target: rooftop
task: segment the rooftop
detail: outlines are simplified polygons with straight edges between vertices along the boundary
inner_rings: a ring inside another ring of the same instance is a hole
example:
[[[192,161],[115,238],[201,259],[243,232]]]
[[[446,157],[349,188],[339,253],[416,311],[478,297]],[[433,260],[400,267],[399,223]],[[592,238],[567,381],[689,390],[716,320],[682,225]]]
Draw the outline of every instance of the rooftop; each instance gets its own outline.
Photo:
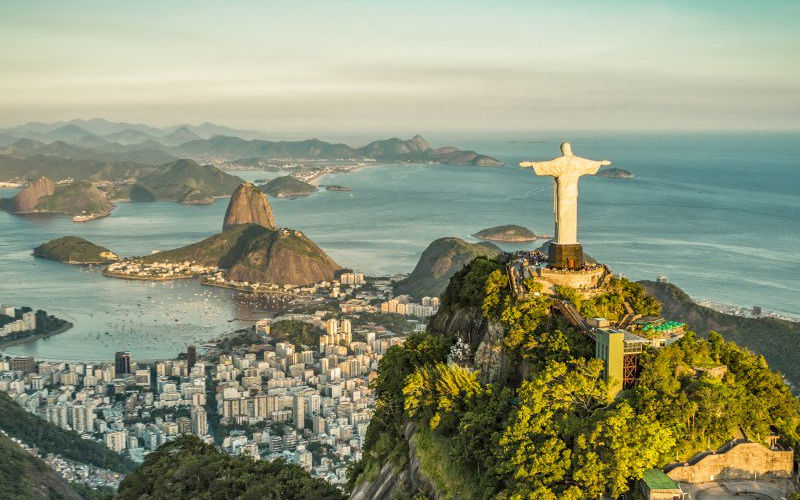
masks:
[[[661,470],[651,468],[645,470],[642,479],[650,490],[680,490],[680,487],[677,482],[669,477]]]

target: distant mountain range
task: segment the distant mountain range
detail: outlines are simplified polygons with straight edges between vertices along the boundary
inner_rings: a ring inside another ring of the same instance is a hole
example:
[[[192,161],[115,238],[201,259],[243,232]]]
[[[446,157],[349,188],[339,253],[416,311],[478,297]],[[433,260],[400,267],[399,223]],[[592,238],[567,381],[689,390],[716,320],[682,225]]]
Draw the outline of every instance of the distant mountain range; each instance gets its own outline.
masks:
[[[112,166],[115,171],[124,163],[152,166],[162,165],[184,157],[200,161],[212,159],[235,160],[373,160],[385,162],[424,162],[460,165],[495,166],[502,163],[485,155],[448,146],[435,148],[419,135],[407,140],[392,138],[373,142],[361,147],[356,147],[314,139],[294,141],[272,141],[265,138],[263,133],[247,130],[238,130],[209,123],[158,128],[142,124],[118,123],[100,119],[50,123],[31,123],[0,130],[0,181],[19,180],[44,175],[58,180],[60,173],[47,170],[51,168],[64,171],[66,177],[85,178],[88,171],[101,170],[93,162]],[[136,166],[128,164],[122,170]],[[82,163],[81,169],[74,162]]]
[[[89,134],[101,137],[139,133],[146,139],[165,137],[178,130],[184,129],[201,138],[210,138],[216,135],[226,135],[252,139],[259,138],[266,138],[265,134],[259,131],[236,129],[222,126],[207,122],[197,126],[183,124],[160,128],[148,125],[122,122],[114,122],[98,118],[88,120],[77,119],[66,121],[48,123],[32,122],[6,129],[0,132],[19,138],[24,137],[42,140],[62,140],[67,141],[70,136],[82,137]],[[110,142],[121,142],[111,137]]]

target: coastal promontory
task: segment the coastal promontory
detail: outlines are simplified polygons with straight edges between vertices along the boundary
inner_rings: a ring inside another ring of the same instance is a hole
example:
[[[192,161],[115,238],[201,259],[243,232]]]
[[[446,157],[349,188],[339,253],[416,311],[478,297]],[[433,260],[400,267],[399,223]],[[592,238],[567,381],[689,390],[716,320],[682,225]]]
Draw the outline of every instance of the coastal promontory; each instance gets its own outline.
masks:
[[[481,239],[493,241],[512,242],[528,242],[540,239],[547,237],[542,235],[537,235],[532,231],[525,227],[517,225],[503,225],[482,230],[472,236]]]
[[[55,192],[55,183],[50,179],[46,177],[40,177],[24,186],[13,198],[6,199],[4,205],[9,212],[16,213],[25,213],[34,212],[39,201],[43,197],[51,195]]]
[[[269,195],[280,198],[290,198],[292,197],[307,196],[318,190],[315,186],[288,175],[278,177],[271,180],[260,188]]]
[[[67,236],[49,241],[35,248],[33,252],[34,256],[41,258],[53,260],[69,264],[83,265],[96,264],[106,264],[118,261],[119,257],[108,249],[90,242],[82,238],[73,236]]]
[[[213,266],[225,270],[225,279],[238,282],[255,282],[296,285],[307,285],[334,279],[334,274],[340,267],[321,249],[301,232],[293,229],[281,228],[273,230],[254,224],[240,224],[191,245],[146,256],[138,259],[144,263],[189,261],[204,266]]]
[[[77,221],[88,220],[109,215],[114,208],[113,204],[105,193],[99,189],[94,183],[86,181],[77,181],[66,185],[58,185],[53,194],[40,198],[35,208],[36,212],[57,213],[75,216]]]
[[[269,229],[274,229],[275,225],[274,216],[266,196],[258,187],[251,183],[244,182],[232,194],[225,216],[223,224],[223,231],[228,229],[235,225],[244,224],[256,224]]]
[[[2,200],[2,207],[9,212],[20,214],[38,213],[43,214],[63,214],[75,216],[75,221],[83,221],[101,217],[108,215],[114,208],[106,193],[97,188],[94,183],[87,181],[79,181],[57,185],[50,178],[42,177],[27,184],[15,197]]]

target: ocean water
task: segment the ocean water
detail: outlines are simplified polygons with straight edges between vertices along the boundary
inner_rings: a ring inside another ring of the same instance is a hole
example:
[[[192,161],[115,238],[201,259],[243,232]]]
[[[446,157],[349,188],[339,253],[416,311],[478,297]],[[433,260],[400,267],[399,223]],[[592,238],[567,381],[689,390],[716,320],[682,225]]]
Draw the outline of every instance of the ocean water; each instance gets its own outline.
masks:
[[[579,236],[587,253],[632,279],[653,279],[662,272],[694,298],[739,305],[759,305],[766,309],[800,317],[800,134],[619,134],[570,137],[575,154],[597,159],[612,159],[612,166],[632,171],[637,178],[629,180],[583,177],[580,182]],[[31,248],[50,239],[68,234],[81,236],[123,255],[139,255],[191,243],[219,231],[227,202],[220,200],[210,206],[185,206],[173,203],[121,203],[110,217],[78,225],[63,217],[18,217],[0,212],[0,302],[38,307],[73,321],[76,326],[64,334],[7,349],[8,354],[27,354],[56,359],[112,359],[114,351],[124,349],[142,360],[172,356],[188,344],[201,342],[275,311],[271,303],[259,303],[232,291],[203,287],[191,280],[171,283],[130,282],[102,277],[97,271],[32,258]],[[483,228],[504,224],[523,224],[538,233],[552,234],[552,180],[516,166],[522,159],[549,159],[559,154],[560,137],[463,140],[454,144],[495,156],[507,164],[493,168],[428,165],[382,165],[324,177],[319,183],[351,186],[352,192],[321,192],[299,199],[270,199],[278,225],[301,229],[339,263],[376,276],[410,271],[429,242],[444,235],[466,238]],[[280,174],[248,171],[237,174],[250,181]],[[500,245],[507,249],[539,246],[533,245]],[[15,190],[0,190],[0,196],[12,195]]]

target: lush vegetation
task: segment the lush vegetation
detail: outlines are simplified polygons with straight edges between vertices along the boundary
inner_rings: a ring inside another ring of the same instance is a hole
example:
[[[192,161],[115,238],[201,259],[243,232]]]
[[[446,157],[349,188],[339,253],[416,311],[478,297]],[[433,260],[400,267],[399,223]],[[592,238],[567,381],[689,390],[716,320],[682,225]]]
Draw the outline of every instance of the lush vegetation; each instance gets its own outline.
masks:
[[[763,357],[755,355],[731,342],[727,342],[716,332],[711,333],[708,341],[699,339],[691,332],[678,342],[657,351],[649,351],[643,355],[639,384],[625,397],[639,413],[651,415],[681,438],[672,455],[673,459],[685,458],[707,447],[716,448],[743,430],[751,439],[760,440],[771,434],[780,434],[785,444],[797,449],[800,444],[800,405],[778,373],[771,371]],[[727,372],[721,379],[701,374],[695,368],[726,364]]]
[[[389,313],[360,313],[351,319],[353,327],[362,326],[368,324],[376,324],[381,326],[394,333],[409,333],[413,331],[415,324],[410,321],[407,316],[399,314]]]
[[[771,367],[780,371],[796,385],[800,385],[800,365],[797,361],[797,340],[800,335],[800,322],[789,321],[768,317],[753,318],[722,313],[696,303],[684,292],[674,284],[643,281],[643,286],[663,303],[664,317],[687,323],[690,329],[706,337],[712,329],[723,335],[726,339],[763,354]]]
[[[75,499],[80,498],[49,466],[39,459],[31,455],[5,436],[0,433],[0,498],[11,500],[26,500],[42,498],[57,499]]]
[[[40,198],[36,206],[36,211],[64,213],[71,215],[93,215],[108,214],[114,207],[106,195],[90,182],[86,181],[78,181],[62,186],[57,186],[53,194]]]
[[[483,256],[479,256],[453,275],[448,286],[442,294],[440,308],[444,310],[460,307],[482,307],[486,294],[486,281],[494,271],[502,270],[503,266],[498,260]]]
[[[70,488],[84,500],[114,500],[116,492],[114,488],[110,487],[103,487],[93,488],[83,483],[71,482],[69,484]]]
[[[31,446],[37,447],[43,455],[51,453],[60,455],[65,458],[89,464],[123,473],[133,470],[134,464],[126,457],[112,451],[103,445],[94,441],[84,440],[75,432],[62,429],[27,412],[14,401],[6,393],[0,392],[0,428],[9,435],[18,439]]]
[[[213,196],[230,195],[243,181],[239,178],[222,171],[211,165],[201,165],[191,160],[182,159],[164,165],[152,172],[139,177],[138,182],[129,187],[125,193],[120,196],[129,198],[133,201],[153,201],[158,200],[177,201],[187,203],[198,203],[213,202]]]
[[[288,464],[281,460],[274,461],[256,460],[246,456],[235,457],[223,453],[193,435],[186,435],[160,447],[157,451],[147,456],[142,466],[123,480],[118,491],[119,499],[210,499],[223,498],[292,500],[297,499],[342,499],[343,495],[338,489],[321,479],[315,479],[298,466]]]
[[[270,327],[270,340],[273,342],[287,342],[296,345],[301,345],[314,346],[318,344],[320,336],[325,333],[325,331],[307,322],[295,320],[282,320],[271,323]]]
[[[379,363],[378,375],[373,384],[377,399],[376,410],[370,422],[365,439],[365,450],[368,450],[363,460],[355,465],[349,472],[349,486],[352,487],[358,481],[374,478],[382,464],[389,462],[399,468],[406,464],[408,453],[408,444],[404,436],[404,400],[403,391],[405,378],[412,374],[419,367],[445,360],[449,349],[449,343],[441,336],[414,334],[408,338],[403,345],[390,347]]]
[[[595,317],[603,317],[613,321],[617,321],[624,317],[626,313],[625,302],[629,305],[634,312],[643,316],[658,316],[661,311],[661,304],[654,298],[647,293],[642,285],[624,278],[613,277],[608,285],[608,290],[591,298],[584,298],[581,293],[577,290],[562,286],[557,286],[556,291],[559,295],[573,303],[581,315],[588,318]]]
[[[691,332],[678,342],[659,350],[648,349],[641,357],[639,384],[613,398],[602,376],[603,362],[594,358],[588,339],[550,314],[550,298],[535,294],[539,286],[532,281],[525,282],[529,299],[516,302],[510,294],[507,279],[496,261],[480,257],[455,275],[443,297],[443,310],[479,306],[487,319],[504,326],[503,351],[520,369],[517,378],[504,382],[487,380],[474,367],[443,363],[453,340],[449,334],[416,336],[403,346],[393,347],[381,362],[374,386],[379,399],[378,410],[368,429],[365,459],[351,470],[352,483],[373,478],[387,461],[401,467],[409,455],[408,423],[417,425],[411,440],[422,471],[444,497],[575,499],[621,496],[646,469],[689,458],[699,451],[720,446],[743,430],[750,439],[763,440],[770,434],[781,434],[784,445],[800,446],[800,405],[778,373],[772,372],[762,359],[713,333],[704,341]],[[641,286],[623,279],[612,280],[606,293],[586,301],[570,289],[559,288],[558,293],[588,312],[594,308],[601,314],[626,314],[625,301],[637,314],[658,314],[660,304],[647,296]],[[721,377],[712,376],[707,368],[727,365],[727,373]]]
[[[65,236],[47,242],[35,248],[33,252],[34,256],[72,264],[103,264],[112,262],[118,260],[117,256],[104,247],[92,243],[85,239],[73,236]]]

